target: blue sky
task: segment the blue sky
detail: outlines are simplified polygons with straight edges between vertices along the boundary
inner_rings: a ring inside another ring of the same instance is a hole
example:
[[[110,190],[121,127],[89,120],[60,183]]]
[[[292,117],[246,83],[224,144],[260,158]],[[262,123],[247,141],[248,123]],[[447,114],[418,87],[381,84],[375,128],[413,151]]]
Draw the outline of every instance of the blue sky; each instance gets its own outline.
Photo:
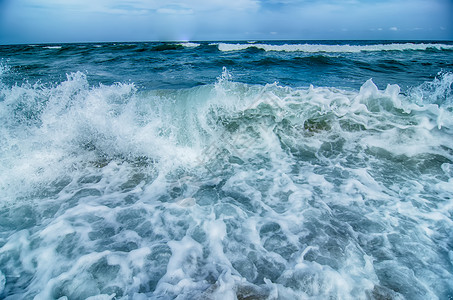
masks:
[[[410,39],[453,40],[453,0],[408,0],[404,1],[388,0],[200,0],[177,0],[173,1],[149,0],[0,0],[0,44],[19,43],[43,43],[111,41],[199,40],[251,40],[274,39]]]

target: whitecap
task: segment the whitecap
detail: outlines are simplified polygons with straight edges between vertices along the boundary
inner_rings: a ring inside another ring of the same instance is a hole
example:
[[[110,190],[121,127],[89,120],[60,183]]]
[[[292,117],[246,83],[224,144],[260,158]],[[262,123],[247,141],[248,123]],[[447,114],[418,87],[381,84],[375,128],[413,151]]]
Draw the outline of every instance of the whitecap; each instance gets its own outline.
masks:
[[[362,45],[337,45],[315,44],[285,44],[281,45],[277,44],[263,44],[259,43],[249,44],[243,44],[235,43],[237,44],[225,43],[217,43],[218,49],[224,52],[235,51],[239,51],[254,47],[260,49],[267,51],[298,52],[315,53],[349,53],[368,52],[391,51],[406,51],[410,50],[419,51],[425,51],[430,49],[445,50],[453,50],[453,45],[443,44],[437,44],[431,43],[427,44],[423,43],[418,44],[412,43],[406,43],[402,44],[398,43],[390,44]]]
[[[195,48],[200,46],[200,44],[191,42],[185,42],[178,44],[179,45],[189,48]]]
[[[63,47],[61,46],[45,46],[42,48],[47,49],[60,49]]]

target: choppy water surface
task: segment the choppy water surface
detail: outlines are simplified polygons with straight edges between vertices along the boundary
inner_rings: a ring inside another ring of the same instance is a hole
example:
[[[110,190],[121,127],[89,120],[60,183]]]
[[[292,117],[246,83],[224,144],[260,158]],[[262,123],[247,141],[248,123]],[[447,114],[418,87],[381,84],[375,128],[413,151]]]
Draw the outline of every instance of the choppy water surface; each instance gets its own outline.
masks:
[[[453,47],[452,43],[338,42],[235,42],[35,45],[0,46],[0,298],[11,299],[447,299],[453,298]]]

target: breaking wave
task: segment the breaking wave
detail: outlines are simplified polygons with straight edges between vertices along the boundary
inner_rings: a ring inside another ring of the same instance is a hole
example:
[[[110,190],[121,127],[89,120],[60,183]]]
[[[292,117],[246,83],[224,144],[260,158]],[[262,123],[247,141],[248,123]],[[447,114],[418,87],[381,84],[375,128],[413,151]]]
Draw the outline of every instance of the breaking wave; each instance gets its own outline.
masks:
[[[215,83],[187,89],[167,90],[140,90],[133,84],[122,84],[90,86],[84,73],[70,73],[65,81],[55,85],[27,84],[1,87],[0,96],[0,192],[0,296],[7,299],[28,298],[109,299],[179,298],[236,299],[254,298],[285,299],[303,298],[406,299],[449,299],[453,290],[452,258],[453,144],[452,73],[441,73],[437,78],[403,94],[396,84],[381,90],[370,79],[358,90],[345,90],[329,87],[290,88],[278,84],[254,85],[234,82],[226,69]]]
[[[422,43],[418,44],[414,43],[406,43],[367,45],[334,45],[312,44],[286,44],[280,45],[274,44],[249,43],[245,44],[235,43],[236,44],[228,43],[217,43],[218,49],[221,51],[239,51],[251,48],[260,49],[266,51],[300,52],[317,53],[347,53],[368,52],[391,51],[410,51],[445,50],[453,50],[453,45],[432,43],[428,44]]]

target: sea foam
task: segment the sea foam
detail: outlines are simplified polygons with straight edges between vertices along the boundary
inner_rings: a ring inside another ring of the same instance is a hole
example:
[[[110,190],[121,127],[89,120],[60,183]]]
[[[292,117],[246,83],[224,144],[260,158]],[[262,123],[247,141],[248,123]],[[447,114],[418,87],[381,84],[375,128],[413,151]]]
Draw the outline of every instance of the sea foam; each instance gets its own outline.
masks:
[[[2,192],[0,250],[0,296],[7,298],[70,299],[183,298],[330,298],[403,298],[418,299],[445,298],[453,291],[448,230],[453,226],[450,214],[452,207],[451,173],[453,159],[451,93],[440,92],[433,102],[423,91],[447,87],[451,76],[448,72],[404,95],[396,84],[380,89],[369,79],[357,91],[329,87],[294,88],[278,84],[254,85],[237,82],[225,68],[215,83],[187,89],[142,91],[133,84],[90,85],[85,73],[71,73],[60,83],[54,85],[26,84],[2,87],[0,104],[1,132],[0,188]]]
[[[430,49],[443,50],[453,50],[453,45],[443,44],[426,44],[422,43],[418,44],[410,43],[398,44],[357,45],[334,45],[312,44],[285,44],[281,45],[256,43],[250,44],[241,44],[219,43],[217,44],[219,51],[239,51],[251,48],[261,49],[267,51],[299,52],[316,53],[350,53],[367,52],[390,51],[406,51],[410,50],[417,51],[425,51]]]

